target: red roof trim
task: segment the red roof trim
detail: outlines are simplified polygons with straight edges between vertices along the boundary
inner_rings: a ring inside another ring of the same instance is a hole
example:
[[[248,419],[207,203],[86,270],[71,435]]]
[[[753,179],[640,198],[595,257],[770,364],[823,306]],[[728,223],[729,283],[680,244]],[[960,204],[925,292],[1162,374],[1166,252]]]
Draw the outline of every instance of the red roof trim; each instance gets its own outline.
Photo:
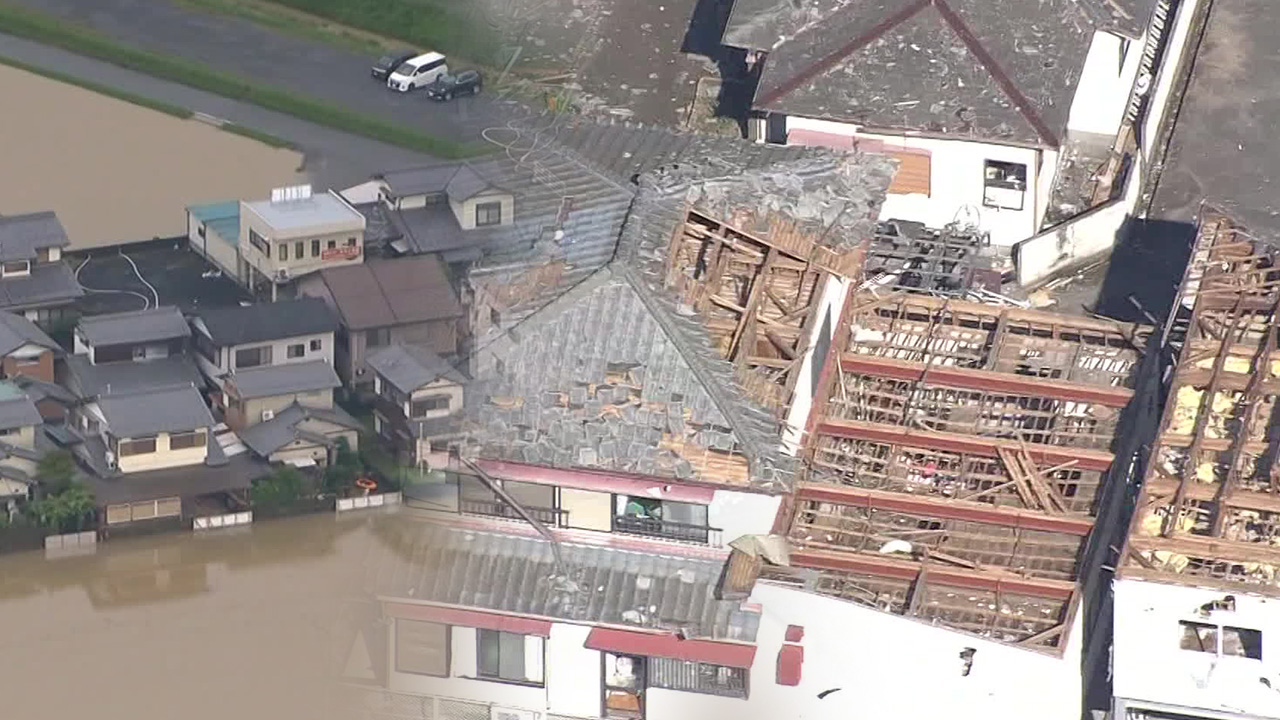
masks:
[[[499,478],[514,481],[553,485],[566,488],[633,495],[643,495],[647,497],[700,504],[711,504],[716,489],[710,487],[692,486],[673,481],[654,480],[615,474],[590,471],[555,469],[502,461],[479,461],[479,465],[487,472]]]
[[[388,615],[397,618],[430,622],[455,626],[471,627],[549,638],[552,622],[547,620],[466,609],[427,605],[387,602],[384,606],[384,612]]]
[[[681,639],[674,634],[596,627],[591,630],[585,644],[588,649],[626,654],[702,662],[724,666],[749,669],[752,665],[757,648],[750,644],[700,639]]]

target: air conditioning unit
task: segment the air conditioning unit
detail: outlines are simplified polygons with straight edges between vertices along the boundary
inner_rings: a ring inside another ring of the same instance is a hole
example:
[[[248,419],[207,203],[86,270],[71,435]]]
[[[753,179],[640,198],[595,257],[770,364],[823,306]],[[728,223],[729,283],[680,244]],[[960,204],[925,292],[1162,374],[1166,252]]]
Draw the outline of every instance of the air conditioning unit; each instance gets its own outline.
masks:
[[[263,410],[261,414],[261,421],[265,422],[273,420],[275,415],[273,410]]]
[[[535,711],[529,710],[506,708],[491,706],[490,711],[490,720],[540,720],[541,713]]]

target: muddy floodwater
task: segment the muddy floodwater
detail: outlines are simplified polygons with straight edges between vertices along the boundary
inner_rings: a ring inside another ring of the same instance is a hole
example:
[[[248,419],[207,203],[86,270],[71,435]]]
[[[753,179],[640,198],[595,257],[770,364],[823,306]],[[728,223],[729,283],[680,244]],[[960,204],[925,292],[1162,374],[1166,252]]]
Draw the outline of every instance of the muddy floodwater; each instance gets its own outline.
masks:
[[[344,518],[322,515],[260,523],[239,534],[169,535],[109,540],[89,556],[48,560],[42,553],[0,556],[0,717],[25,720],[174,720],[298,718],[338,720],[341,714],[330,701],[336,667],[349,645],[343,619],[362,597],[361,570],[388,515]]]

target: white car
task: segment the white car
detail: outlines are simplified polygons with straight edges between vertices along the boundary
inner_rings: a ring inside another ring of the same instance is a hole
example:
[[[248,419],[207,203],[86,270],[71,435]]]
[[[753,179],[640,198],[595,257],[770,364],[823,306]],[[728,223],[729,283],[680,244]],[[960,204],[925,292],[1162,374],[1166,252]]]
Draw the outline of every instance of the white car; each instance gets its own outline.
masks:
[[[448,73],[445,56],[436,52],[429,52],[409,59],[396,68],[388,77],[387,84],[389,88],[403,92],[426,86],[435,81],[437,77]]]

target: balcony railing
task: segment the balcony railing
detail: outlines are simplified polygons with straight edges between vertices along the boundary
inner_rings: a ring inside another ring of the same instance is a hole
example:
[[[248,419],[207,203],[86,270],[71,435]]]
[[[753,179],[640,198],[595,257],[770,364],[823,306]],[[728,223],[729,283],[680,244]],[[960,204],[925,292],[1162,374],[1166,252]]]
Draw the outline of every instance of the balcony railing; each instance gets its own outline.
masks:
[[[621,515],[614,518],[614,529],[618,532],[702,544],[720,545],[721,530],[704,525],[683,523],[658,518]]]
[[[498,499],[490,500],[461,498],[458,503],[459,513],[518,520],[524,519],[515,509]],[[524,509],[533,517],[545,525],[553,527],[563,527],[567,525],[568,511],[542,507],[533,507],[525,505]]]

